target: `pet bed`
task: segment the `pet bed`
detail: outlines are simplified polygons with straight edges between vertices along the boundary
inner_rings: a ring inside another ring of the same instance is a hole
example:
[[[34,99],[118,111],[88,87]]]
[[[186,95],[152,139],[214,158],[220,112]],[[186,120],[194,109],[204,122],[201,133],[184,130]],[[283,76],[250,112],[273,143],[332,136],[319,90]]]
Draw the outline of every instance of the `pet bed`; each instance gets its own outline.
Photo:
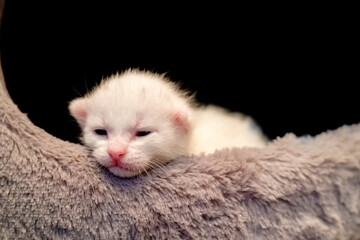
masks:
[[[89,154],[83,146],[63,141],[52,136],[36,126],[22,113],[12,101],[6,90],[5,82],[1,71],[0,90],[0,239],[327,239],[360,239],[360,125],[344,126],[336,130],[323,133],[315,137],[297,137],[292,134],[276,139],[263,149],[251,148],[224,149],[209,155],[183,157],[156,171],[131,179],[116,178],[89,158]]]

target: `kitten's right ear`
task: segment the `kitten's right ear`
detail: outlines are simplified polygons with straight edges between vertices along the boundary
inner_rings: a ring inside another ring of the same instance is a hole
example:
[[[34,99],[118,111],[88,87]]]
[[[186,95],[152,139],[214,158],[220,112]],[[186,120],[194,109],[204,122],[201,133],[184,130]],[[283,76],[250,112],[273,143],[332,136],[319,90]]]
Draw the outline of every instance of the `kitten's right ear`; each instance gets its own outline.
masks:
[[[84,98],[79,98],[72,100],[69,105],[69,110],[71,115],[75,118],[77,122],[80,126],[82,128],[84,128],[86,121],[87,116],[86,101]]]

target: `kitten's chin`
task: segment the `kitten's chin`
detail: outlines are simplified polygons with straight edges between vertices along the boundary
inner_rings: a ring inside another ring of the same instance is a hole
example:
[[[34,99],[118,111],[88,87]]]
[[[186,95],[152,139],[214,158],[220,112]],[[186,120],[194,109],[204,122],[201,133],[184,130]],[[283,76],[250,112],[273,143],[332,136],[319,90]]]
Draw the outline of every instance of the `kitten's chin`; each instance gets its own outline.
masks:
[[[130,178],[140,174],[142,172],[135,170],[130,170],[122,168],[118,166],[114,166],[112,167],[108,167],[109,171],[115,175],[122,178]]]

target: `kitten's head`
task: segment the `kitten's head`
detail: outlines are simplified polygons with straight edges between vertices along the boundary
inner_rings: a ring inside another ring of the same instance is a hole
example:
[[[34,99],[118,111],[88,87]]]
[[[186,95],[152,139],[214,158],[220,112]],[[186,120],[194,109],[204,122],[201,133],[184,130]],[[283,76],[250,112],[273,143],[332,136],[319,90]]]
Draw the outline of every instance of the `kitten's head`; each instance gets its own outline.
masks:
[[[85,145],[92,149],[92,155],[100,164],[106,167],[114,174],[121,177],[132,177],[150,168],[158,166],[177,157],[187,153],[188,136],[191,128],[189,118],[190,111],[188,98],[180,91],[176,85],[166,80],[162,76],[146,72],[131,70],[120,75],[116,75],[105,80],[89,94],[84,97],[73,100],[69,106],[70,113],[75,118],[82,129],[82,139]]]

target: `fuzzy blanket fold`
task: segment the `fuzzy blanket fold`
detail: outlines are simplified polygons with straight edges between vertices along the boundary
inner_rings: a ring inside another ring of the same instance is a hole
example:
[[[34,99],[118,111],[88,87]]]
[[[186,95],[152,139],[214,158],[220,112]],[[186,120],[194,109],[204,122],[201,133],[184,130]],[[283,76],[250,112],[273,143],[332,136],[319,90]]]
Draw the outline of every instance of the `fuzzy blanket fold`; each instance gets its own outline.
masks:
[[[118,179],[89,159],[85,148],[53,137],[32,124],[26,116],[20,112],[2,88],[0,95],[0,239],[186,239],[360,239],[360,125],[347,126],[312,137],[298,138],[291,134],[273,141],[265,149],[247,148],[222,150],[210,155],[192,156],[174,161],[163,168],[133,179]]]

